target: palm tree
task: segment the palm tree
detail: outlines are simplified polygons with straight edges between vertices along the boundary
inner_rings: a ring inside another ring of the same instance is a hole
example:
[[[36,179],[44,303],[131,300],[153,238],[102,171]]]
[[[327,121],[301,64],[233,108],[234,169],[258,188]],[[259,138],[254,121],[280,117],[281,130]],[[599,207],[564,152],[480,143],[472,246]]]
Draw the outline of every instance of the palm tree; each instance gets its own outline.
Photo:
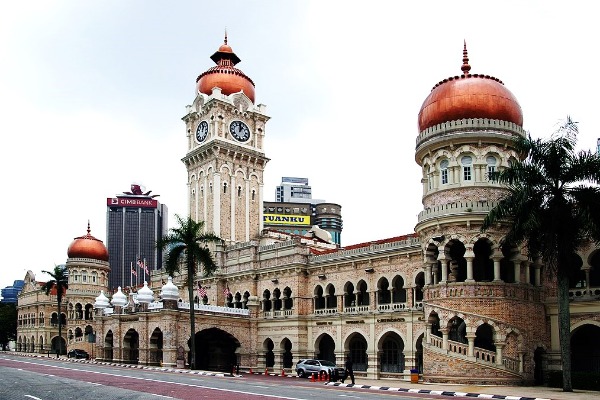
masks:
[[[62,343],[61,307],[62,300],[68,288],[68,271],[65,264],[55,266],[53,271],[41,271],[49,275],[50,275],[52,279],[45,282],[41,289],[45,291],[45,295],[49,295],[52,289],[56,288],[57,303],[58,309],[58,354],[63,354]]]
[[[195,350],[195,316],[193,300],[194,296],[194,281],[197,270],[197,265],[202,265],[204,276],[209,276],[213,274],[217,267],[207,246],[210,243],[221,243],[224,241],[213,233],[208,233],[204,232],[204,221],[195,222],[190,216],[185,219],[178,215],[175,215],[179,226],[170,229],[168,234],[157,241],[157,247],[167,250],[165,264],[165,270],[171,277],[175,272],[179,272],[179,266],[180,258],[184,255],[187,274],[187,281],[190,309],[190,326],[191,330],[190,347],[190,365],[191,369],[196,369]]]
[[[570,340],[569,278],[576,266],[573,256],[578,249],[591,240],[600,243],[600,186],[600,155],[585,151],[575,152],[578,129],[577,123],[568,117],[549,140],[532,139],[530,135],[515,140],[516,150],[525,157],[522,161],[514,162],[510,167],[496,173],[493,178],[507,186],[508,193],[486,217],[481,229],[486,230],[499,221],[510,221],[509,229],[503,243],[524,244],[530,259],[543,258],[549,277],[557,279],[559,339],[562,361],[563,391],[572,392],[571,373]]]

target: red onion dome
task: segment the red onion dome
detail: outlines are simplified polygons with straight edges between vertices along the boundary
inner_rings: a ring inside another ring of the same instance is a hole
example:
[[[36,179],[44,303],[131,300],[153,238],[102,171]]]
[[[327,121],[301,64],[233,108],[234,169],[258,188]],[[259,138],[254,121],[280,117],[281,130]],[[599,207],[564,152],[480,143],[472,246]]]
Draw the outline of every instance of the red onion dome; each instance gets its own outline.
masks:
[[[468,118],[485,118],[513,122],[521,127],[523,123],[523,116],[521,108],[516,98],[504,85],[499,79],[486,75],[469,73],[471,67],[468,63],[468,56],[465,42],[463,53],[462,75],[448,78],[435,85],[421,107],[418,118],[419,132],[441,123]]]
[[[227,43],[227,36],[225,36],[225,41],[211,57],[211,58],[217,65],[211,68],[199,75],[196,81],[198,92],[210,95],[214,87],[219,87],[224,95],[228,95],[242,91],[254,104],[255,98],[255,86],[252,80],[241,71],[234,66],[241,61],[231,48]]]
[[[67,253],[69,258],[86,258],[107,261],[109,260],[108,250],[101,240],[94,237],[90,234],[90,226],[88,221],[87,235],[75,238],[68,248]]]

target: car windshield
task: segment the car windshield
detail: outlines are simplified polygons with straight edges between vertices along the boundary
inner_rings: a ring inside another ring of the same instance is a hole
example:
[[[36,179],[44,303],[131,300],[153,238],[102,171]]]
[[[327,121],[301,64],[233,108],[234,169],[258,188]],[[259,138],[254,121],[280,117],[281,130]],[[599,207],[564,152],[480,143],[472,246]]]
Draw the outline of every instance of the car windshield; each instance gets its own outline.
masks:
[[[321,365],[323,366],[334,367],[336,366],[333,362],[325,360],[320,360]]]

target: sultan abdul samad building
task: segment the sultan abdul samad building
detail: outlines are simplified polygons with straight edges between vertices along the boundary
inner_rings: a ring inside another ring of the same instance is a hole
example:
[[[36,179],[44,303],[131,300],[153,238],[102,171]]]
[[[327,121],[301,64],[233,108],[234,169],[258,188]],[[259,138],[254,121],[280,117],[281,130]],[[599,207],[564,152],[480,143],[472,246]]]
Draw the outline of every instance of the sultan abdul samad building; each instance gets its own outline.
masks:
[[[73,285],[67,292],[66,341],[68,348],[87,348],[98,360],[168,366],[183,366],[188,351],[190,299],[197,309],[196,365],[203,369],[229,370],[234,362],[247,369],[291,372],[298,359],[316,357],[342,363],[347,355],[352,356],[357,377],[407,379],[410,369],[419,368],[425,381],[522,384],[540,382],[547,371],[560,369],[555,283],[546,278],[544,260],[528,260],[522,248],[499,248],[508,226],[502,225],[481,234],[481,221],[506,191],[502,186],[487,179],[490,172],[507,167],[519,157],[512,146],[512,139],[524,133],[522,111],[517,100],[498,78],[472,73],[465,46],[460,74],[440,81],[425,98],[417,119],[415,159],[422,169],[423,205],[413,233],[340,248],[316,227],[309,236],[298,236],[262,229],[263,175],[269,160],[263,151],[269,118],[264,105],[255,103],[255,83],[235,66],[241,61],[226,42],[210,58],[217,64],[196,78],[197,95],[183,117],[188,152],[182,157],[188,173],[189,214],[195,219],[206,221],[207,228],[226,240],[226,245],[214,250],[220,268],[214,277],[200,280],[199,298],[188,299],[184,279],[179,275],[172,280],[156,270],[149,285],[128,296],[120,290],[109,299],[99,290],[107,283],[108,260],[105,246],[89,234],[76,239],[70,246],[67,264]],[[573,370],[598,370],[600,351],[594,339],[600,336],[600,251],[591,245],[578,254],[581,270],[572,277],[571,301]],[[55,298],[44,299],[30,275],[19,301],[18,348],[36,352],[40,343],[56,347]],[[86,343],[90,333],[95,331],[95,343]]]

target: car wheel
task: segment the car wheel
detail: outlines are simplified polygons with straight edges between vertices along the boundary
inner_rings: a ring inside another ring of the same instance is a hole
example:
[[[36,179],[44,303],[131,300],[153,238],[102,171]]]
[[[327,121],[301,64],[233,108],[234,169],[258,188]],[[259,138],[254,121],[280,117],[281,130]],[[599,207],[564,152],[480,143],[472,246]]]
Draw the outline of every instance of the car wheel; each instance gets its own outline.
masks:
[[[306,375],[305,371],[301,369],[302,370],[298,370],[298,377],[303,378],[307,377],[306,376]]]

